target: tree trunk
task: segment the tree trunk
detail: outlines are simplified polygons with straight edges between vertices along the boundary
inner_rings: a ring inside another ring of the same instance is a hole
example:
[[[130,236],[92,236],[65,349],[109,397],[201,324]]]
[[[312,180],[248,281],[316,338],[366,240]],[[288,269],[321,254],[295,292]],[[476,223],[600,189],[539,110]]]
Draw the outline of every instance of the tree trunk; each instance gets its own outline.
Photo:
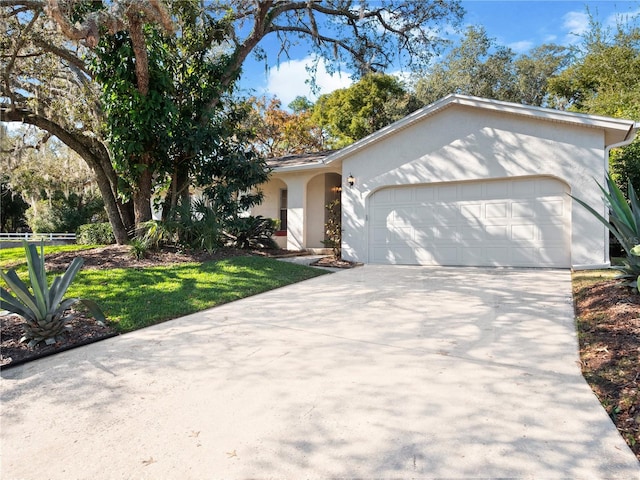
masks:
[[[150,161],[149,157],[149,153],[143,153],[142,156],[143,164],[146,166],[139,176],[133,194],[133,199],[135,222],[136,229],[143,223],[152,220],[151,201],[151,195],[153,179],[153,174],[149,166]]]
[[[96,175],[96,180],[104,202],[106,211],[115,237],[116,243],[122,245],[128,243],[129,239],[125,225],[120,215],[120,210],[118,207],[118,203],[111,189],[111,186],[107,179],[106,175],[97,170],[90,162],[87,162],[93,169]]]

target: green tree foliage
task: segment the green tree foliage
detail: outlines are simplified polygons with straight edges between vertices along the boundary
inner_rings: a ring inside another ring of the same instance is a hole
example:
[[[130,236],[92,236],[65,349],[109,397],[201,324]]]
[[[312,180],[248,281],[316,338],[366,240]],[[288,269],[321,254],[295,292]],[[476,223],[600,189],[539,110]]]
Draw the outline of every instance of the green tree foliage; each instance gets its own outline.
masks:
[[[320,97],[314,107],[312,120],[322,127],[327,137],[327,146],[331,148],[339,148],[350,144],[380,129],[405,116],[419,106],[396,77],[383,74],[369,74],[348,88],[338,90]]]
[[[87,197],[71,192],[67,197],[59,190],[55,190],[51,197],[40,200],[29,207],[25,213],[28,225],[32,232],[41,233],[74,233],[82,225],[87,223],[106,220],[104,213],[104,205],[100,197],[94,196]]]
[[[609,161],[610,169],[612,177],[627,199],[629,198],[628,185],[630,183],[634,185],[640,185],[640,140],[636,139],[633,143],[622,148],[611,149]]]
[[[4,176],[8,188],[28,203],[25,213],[26,222],[32,231],[41,233],[58,232],[74,232],[79,225],[104,218],[104,204],[96,187],[92,171],[88,167],[75,153],[53,137],[40,135],[31,128],[23,128],[7,135],[6,143],[9,147],[0,170]]]
[[[497,44],[495,40],[489,37],[483,27],[469,26],[460,44],[455,47],[438,63],[432,67],[427,75],[416,81],[416,95],[423,104],[429,104],[449,94],[463,94],[540,106],[547,102],[546,83],[561,70],[568,60],[568,52],[562,47],[551,45],[544,45],[533,50],[528,54],[517,57],[511,49]]]
[[[133,200],[136,216],[147,220],[151,215],[152,178],[162,167],[171,136],[170,119],[175,112],[172,103],[172,75],[167,66],[170,60],[167,49],[163,48],[161,34],[154,27],[146,27],[150,47],[147,52],[149,81],[145,91],[141,91],[136,73],[136,58],[130,36],[124,31],[111,36],[104,36],[96,49],[96,54],[91,69],[101,88],[101,100],[105,116],[105,136],[110,145],[112,164],[121,182],[120,193]]]
[[[8,176],[3,176],[0,180],[0,232],[16,232],[24,230],[27,226],[25,214],[29,206],[23,199],[19,193],[12,190],[10,185]]]
[[[590,29],[583,37],[583,41],[575,47],[575,59],[570,66],[550,82],[549,88],[556,97],[557,106],[575,111],[621,118],[640,119],[640,34],[640,27],[635,20],[619,23],[614,31],[603,26],[593,15],[590,20]]]
[[[617,24],[615,29],[606,28],[592,15],[588,32],[583,36],[583,40],[576,48],[574,61],[564,72],[550,82],[550,90],[555,96],[555,102],[558,107],[585,113],[640,120],[640,27],[636,18],[631,18]],[[623,148],[613,149],[610,156],[610,170],[618,187],[627,196],[629,179],[634,185],[640,185],[640,139],[636,139],[632,144]]]
[[[239,215],[254,206],[262,200],[262,192],[256,187],[268,180],[268,170],[264,159],[249,147],[251,132],[241,127],[246,120],[246,109],[229,104],[215,124],[212,134],[205,146],[209,156],[199,155],[192,162],[194,184],[199,187],[217,215],[218,220],[222,226],[233,223]]]
[[[561,46],[550,44],[546,44],[535,48],[528,52],[517,57],[514,63],[516,78],[517,101],[526,105],[541,106],[549,106],[548,83],[563,70],[569,64],[571,57],[569,50]]]
[[[297,114],[305,112],[309,112],[313,110],[314,104],[309,99],[303,96],[297,96],[293,101],[289,103],[288,108],[292,110],[293,112]]]
[[[170,10],[162,0],[143,2],[131,0],[61,2],[57,0],[0,0],[3,17],[0,34],[4,80],[0,85],[0,112],[5,120],[32,124],[55,135],[77,152],[94,171],[118,243],[127,241],[127,229],[133,224],[132,209],[138,223],[148,219],[154,182],[171,177],[173,195],[187,191],[189,176],[204,158],[212,159],[213,146],[200,155],[200,139],[207,144],[207,126],[232,88],[249,53],[266,56],[259,45],[266,36],[278,36],[284,54],[290,46],[306,42],[319,58],[329,59],[332,66],[346,63],[358,72],[380,70],[398,60],[405,64],[425,65],[442,42],[437,29],[458,23],[463,13],[458,0],[416,2],[408,0],[389,0],[384,2],[338,1],[314,2],[260,1],[201,2],[196,0],[172,1]],[[104,60],[102,81],[106,82],[107,70],[114,68],[115,96],[111,105],[102,105],[107,93],[89,62]],[[171,140],[169,151],[156,155],[160,143],[154,141],[154,134],[166,133]],[[132,124],[130,136],[120,128],[117,119],[104,118],[119,112]],[[144,132],[135,148],[129,140],[140,130],[158,127],[156,132]],[[170,92],[153,83],[165,80],[164,73],[171,73]],[[123,55],[122,70],[117,70],[115,57]],[[106,137],[123,139],[123,145],[111,144]],[[166,95],[173,95],[171,109],[164,103]],[[104,136],[103,124],[110,130]],[[126,200],[133,199],[133,208]]]

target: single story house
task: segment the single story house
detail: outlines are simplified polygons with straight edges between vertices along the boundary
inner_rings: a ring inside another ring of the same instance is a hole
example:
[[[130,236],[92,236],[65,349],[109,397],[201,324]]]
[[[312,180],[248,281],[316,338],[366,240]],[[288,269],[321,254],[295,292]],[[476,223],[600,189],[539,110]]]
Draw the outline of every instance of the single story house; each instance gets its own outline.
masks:
[[[609,149],[631,143],[640,125],[632,121],[555,110],[461,95],[450,95],[338,151],[279,158],[270,162],[273,169],[270,181],[263,185],[264,202],[251,213],[281,220],[282,230],[277,238],[283,247],[293,250],[322,248],[327,212],[325,204],[340,197],[342,209],[342,257],[352,261],[381,264],[594,268],[609,266],[608,230],[584,208],[572,200],[570,194],[585,201],[603,214],[607,214],[597,182],[603,183],[607,171]]]

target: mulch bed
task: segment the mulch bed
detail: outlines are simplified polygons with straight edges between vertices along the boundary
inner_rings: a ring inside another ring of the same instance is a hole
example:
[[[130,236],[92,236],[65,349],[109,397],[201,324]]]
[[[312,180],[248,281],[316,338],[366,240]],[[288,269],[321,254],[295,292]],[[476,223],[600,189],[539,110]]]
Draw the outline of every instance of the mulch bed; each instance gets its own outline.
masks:
[[[335,268],[352,268],[364,265],[361,263],[354,262],[341,259],[334,256],[329,256],[318,259],[310,264],[312,266],[328,267]]]
[[[640,296],[629,288],[621,285],[617,279],[598,283],[574,293],[583,375],[619,430],[622,436],[640,460]]]
[[[54,344],[48,345],[42,342],[31,349],[26,342],[19,342],[23,335],[23,319],[16,315],[10,315],[0,316],[0,339],[1,343],[0,356],[0,367],[14,366],[63,351],[117,335],[116,330],[108,325],[103,325],[92,318],[80,313],[68,323],[69,327]]]

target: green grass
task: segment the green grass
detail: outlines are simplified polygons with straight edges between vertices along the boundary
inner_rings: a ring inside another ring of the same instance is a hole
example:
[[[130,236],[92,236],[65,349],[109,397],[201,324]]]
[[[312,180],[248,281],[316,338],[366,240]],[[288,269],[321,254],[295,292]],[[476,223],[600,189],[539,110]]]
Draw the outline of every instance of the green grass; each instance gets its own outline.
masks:
[[[107,318],[118,331],[124,333],[277,288],[327,273],[326,271],[263,257],[239,256],[222,260],[199,263],[187,263],[145,268],[130,268],[95,270],[91,269],[81,270],[68,290],[66,297],[72,297],[92,299],[99,304]],[[28,282],[28,274],[24,257],[24,248],[3,250],[2,265],[12,265],[23,280]],[[86,246],[69,245],[61,247],[45,247],[45,253],[86,249]],[[49,284],[55,275],[49,274]],[[0,285],[7,287],[0,279]]]
[[[224,260],[201,263],[189,263],[140,269],[85,270],[80,272],[71,286],[67,296],[93,299],[100,305],[106,316],[119,332],[127,332],[243,298],[320,275],[327,272],[316,269],[262,257],[234,257]]]
[[[24,247],[21,245],[17,247],[5,248],[0,249],[0,268],[5,270],[12,267],[15,267],[21,264],[26,264],[25,253]],[[59,245],[45,246],[45,255],[60,252],[77,251],[95,248],[99,246],[95,245],[81,245],[72,244],[68,245]],[[38,245],[38,253],[40,247]]]

